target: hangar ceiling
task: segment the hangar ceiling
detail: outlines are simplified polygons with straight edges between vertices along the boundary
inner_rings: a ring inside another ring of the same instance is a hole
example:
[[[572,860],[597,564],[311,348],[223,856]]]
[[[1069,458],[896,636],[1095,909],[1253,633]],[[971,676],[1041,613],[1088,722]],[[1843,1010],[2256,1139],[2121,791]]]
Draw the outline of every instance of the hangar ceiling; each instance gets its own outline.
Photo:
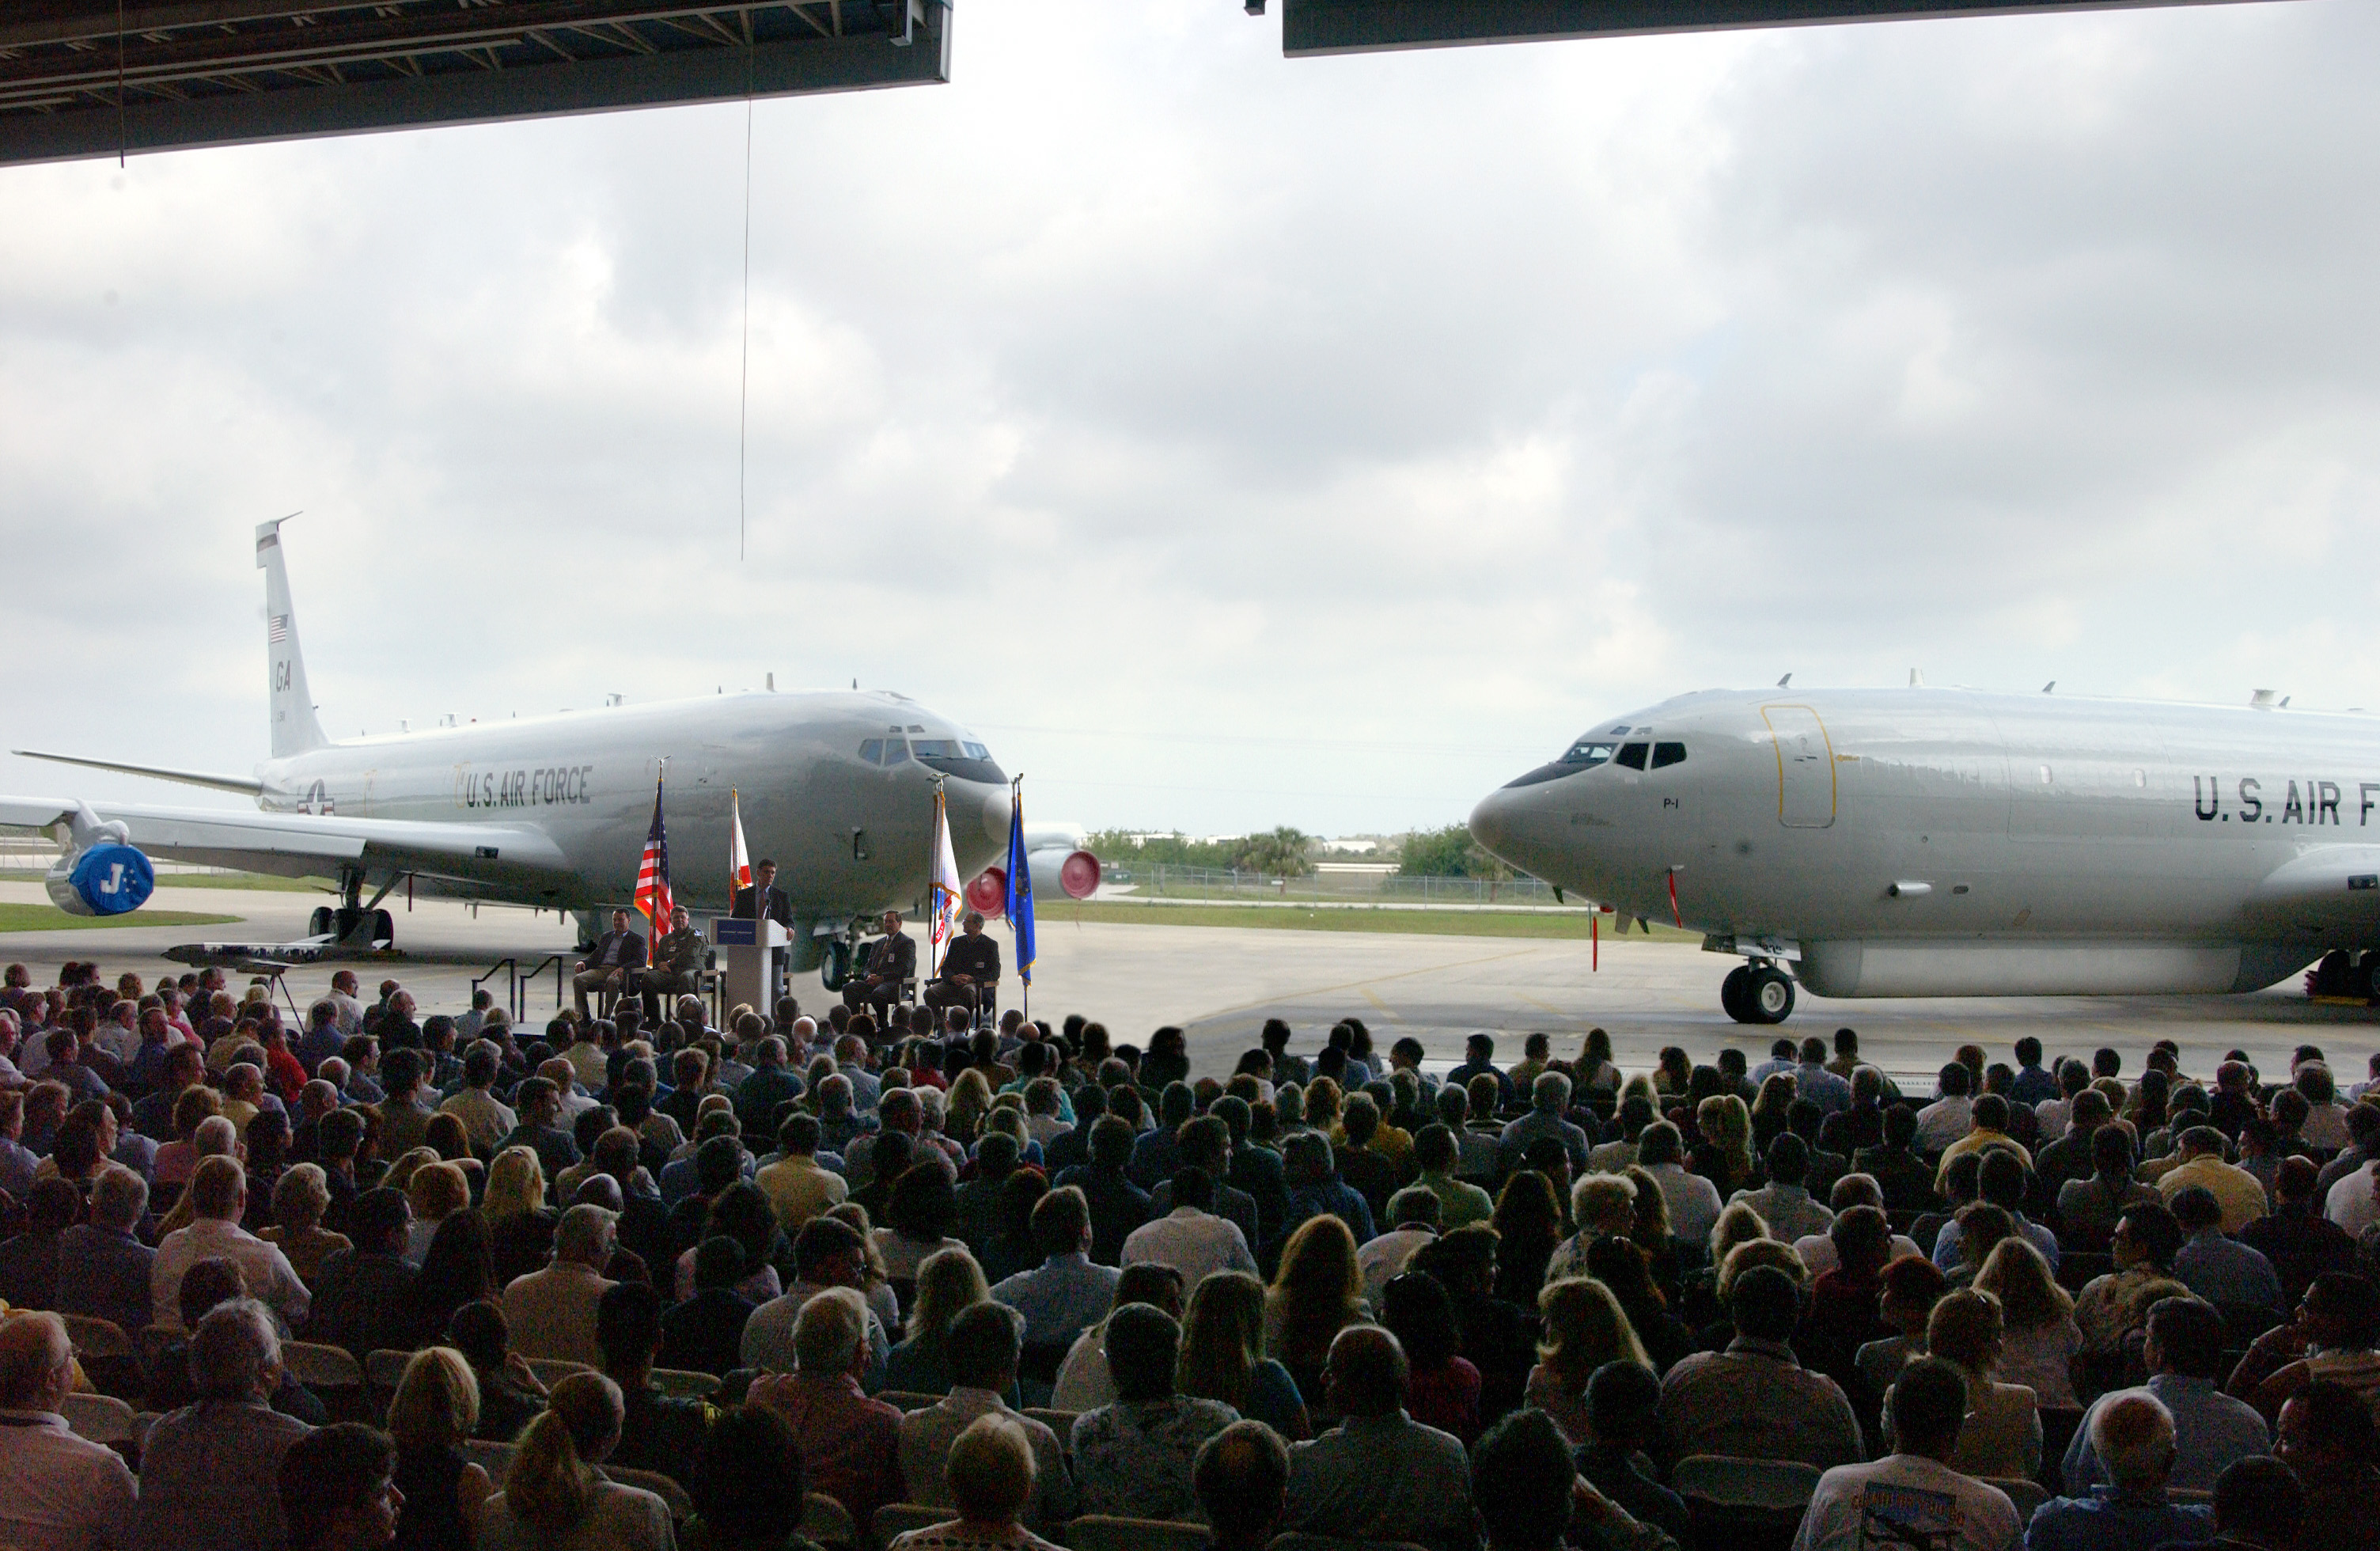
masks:
[[[1485,43],[1844,22],[2137,8],[2188,4],[2232,3],[2228,0],[1282,0],[1283,51],[1293,56]],[[1261,11],[1263,0],[1248,0],[1250,11]]]
[[[944,0],[734,0],[728,3],[657,0],[6,0],[0,4],[0,164],[650,106],[947,81],[951,17]]]

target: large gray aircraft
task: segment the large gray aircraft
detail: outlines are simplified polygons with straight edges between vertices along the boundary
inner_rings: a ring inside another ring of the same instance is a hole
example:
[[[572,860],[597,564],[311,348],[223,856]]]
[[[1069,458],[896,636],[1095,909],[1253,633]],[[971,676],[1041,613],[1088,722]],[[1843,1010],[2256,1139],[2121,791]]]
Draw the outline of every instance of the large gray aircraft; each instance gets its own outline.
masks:
[[[261,812],[0,796],[0,824],[51,830],[67,849],[50,877],[53,899],[76,914],[117,914],[145,899],[146,854],[278,875],[335,877],[342,903],[315,912],[314,929],[353,948],[389,942],[395,923],[380,903],[400,884],[423,893],[572,912],[590,941],[601,911],[629,903],[665,760],[666,823],[675,899],[699,910],[726,910],[730,788],[737,793],[752,857],[774,859],[795,923],[794,968],[811,967],[852,939],[857,922],[917,902],[928,891],[934,785],[944,787],[953,847],[964,878],[1005,854],[1013,802],[1007,779],[984,745],[951,720],[893,692],[743,694],[594,709],[333,742],[323,735],[310,698],[277,521],[256,529],[258,566],[265,571],[272,754],[249,777],[21,751],[41,757],[231,792],[253,798]]]
[[[1706,949],[1747,960],[1724,980],[1721,1002],[1739,1022],[1778,1023],[1791,1012],[1796,982],[1827,998],[2246,992],[2271,985],[2329,952],[2343,952],[2354,995],[2380,989],[2380,719],[2290,709],[2266,691],[2235,708],[1942,689],[1793,691],[1712,691],[1682,696],[1597,725],[1562,754],[1483,799],[1469,819],[1475,839],[1515,866],[1634,917],[1703,931]]]

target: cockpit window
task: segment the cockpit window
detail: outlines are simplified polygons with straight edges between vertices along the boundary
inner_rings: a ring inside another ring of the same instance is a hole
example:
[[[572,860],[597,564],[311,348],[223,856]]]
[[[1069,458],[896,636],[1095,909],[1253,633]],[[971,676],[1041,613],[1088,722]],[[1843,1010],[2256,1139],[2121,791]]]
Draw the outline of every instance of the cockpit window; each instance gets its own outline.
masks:
[[[1584,737],[1570,748],[1561,758],[1560,763],[1590,768],[1607,762],[1612,757],[1617,745],[1610,742]]]
[[[866,739],[859,747],[858,757],[865,763],[887,767],[901,764],[908,758],[908,747],[903,739],[896,737],[888,739]]]
[[[921,739],[914,740],[912,749],[916,757],[921,759],[959,757],[958,745],[953,741],[943,739]]]
[[[1683,743],[1669,742],[1659,742],[1653,745],[1651,767],[1656,769],[1684,762],[1688,755]]]
[[[1620,724],[1609,729],[1606,735],[1615,737],[1624,735],[1630,732],[1631,728],[1625,724]]]
[[[989,761],[991,757],[988,746],[976,742],[964,742],[962,745],[966,758]]]
[[[1614,761],[1622,767],[1641,771],[1645,769],[1648,745],[1643,742],[1630,742],[1620,747]]]

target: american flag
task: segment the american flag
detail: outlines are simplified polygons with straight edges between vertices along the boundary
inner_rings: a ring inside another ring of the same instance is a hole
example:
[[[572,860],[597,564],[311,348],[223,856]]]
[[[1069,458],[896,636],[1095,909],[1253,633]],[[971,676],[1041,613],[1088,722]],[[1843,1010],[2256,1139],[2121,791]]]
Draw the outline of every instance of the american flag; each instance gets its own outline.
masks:
[[[654,939],[667,931],[673,907],[662,806],[662,782],[657,778],[655,811],[640,861],[634,898],[635,907],[648,917]]]
[[[269,616],[269,624],[268,631],[270,644],[280,644],[285,641],[288,630],[289,616],[285,614],[273,614]]]

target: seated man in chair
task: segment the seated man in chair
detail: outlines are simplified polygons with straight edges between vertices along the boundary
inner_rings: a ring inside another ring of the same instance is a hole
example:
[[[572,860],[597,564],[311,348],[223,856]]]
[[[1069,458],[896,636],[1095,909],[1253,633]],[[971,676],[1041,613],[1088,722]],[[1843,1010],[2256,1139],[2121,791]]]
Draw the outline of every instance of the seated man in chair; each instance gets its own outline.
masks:
[[[980,1016],[988,1003],[996,998],[1002,965],[998,941],[984,934],[985,918],[979,912],[970,911],[963,917],[962,933],[946,950],[939,976],[925,985],[922,1000],[927,1006],[939,1010],[958,1007]]]
[[[674,996],[698,992],[708,945],[704,933],[692,926],[688,909],[680,905],[672,911],[671,928],[650,950],[650,966],[642,971],[638,980],[648,1023],[657,1026],[662,1019],[661,999],[663,994]]]
[[[844,1003],[854,1012],[871,1006],[881,1021],[889,1006],[902,1000],[908,981],[915,976],[917,962],[916,941],[902,931],[902,917],[898,912],[887,911],[881,919],[883,936],[868,945],[864,969],[844,988]]]
[[[616,909],[611,914],[612,929],[601,938],[587,959],[577,963],[572,982],[577,1015],[582,1026],[591,1020],[587,995],[593,990],[606,997],[627,990],[646,962],[646,940],[629,928],[629,912]]]

